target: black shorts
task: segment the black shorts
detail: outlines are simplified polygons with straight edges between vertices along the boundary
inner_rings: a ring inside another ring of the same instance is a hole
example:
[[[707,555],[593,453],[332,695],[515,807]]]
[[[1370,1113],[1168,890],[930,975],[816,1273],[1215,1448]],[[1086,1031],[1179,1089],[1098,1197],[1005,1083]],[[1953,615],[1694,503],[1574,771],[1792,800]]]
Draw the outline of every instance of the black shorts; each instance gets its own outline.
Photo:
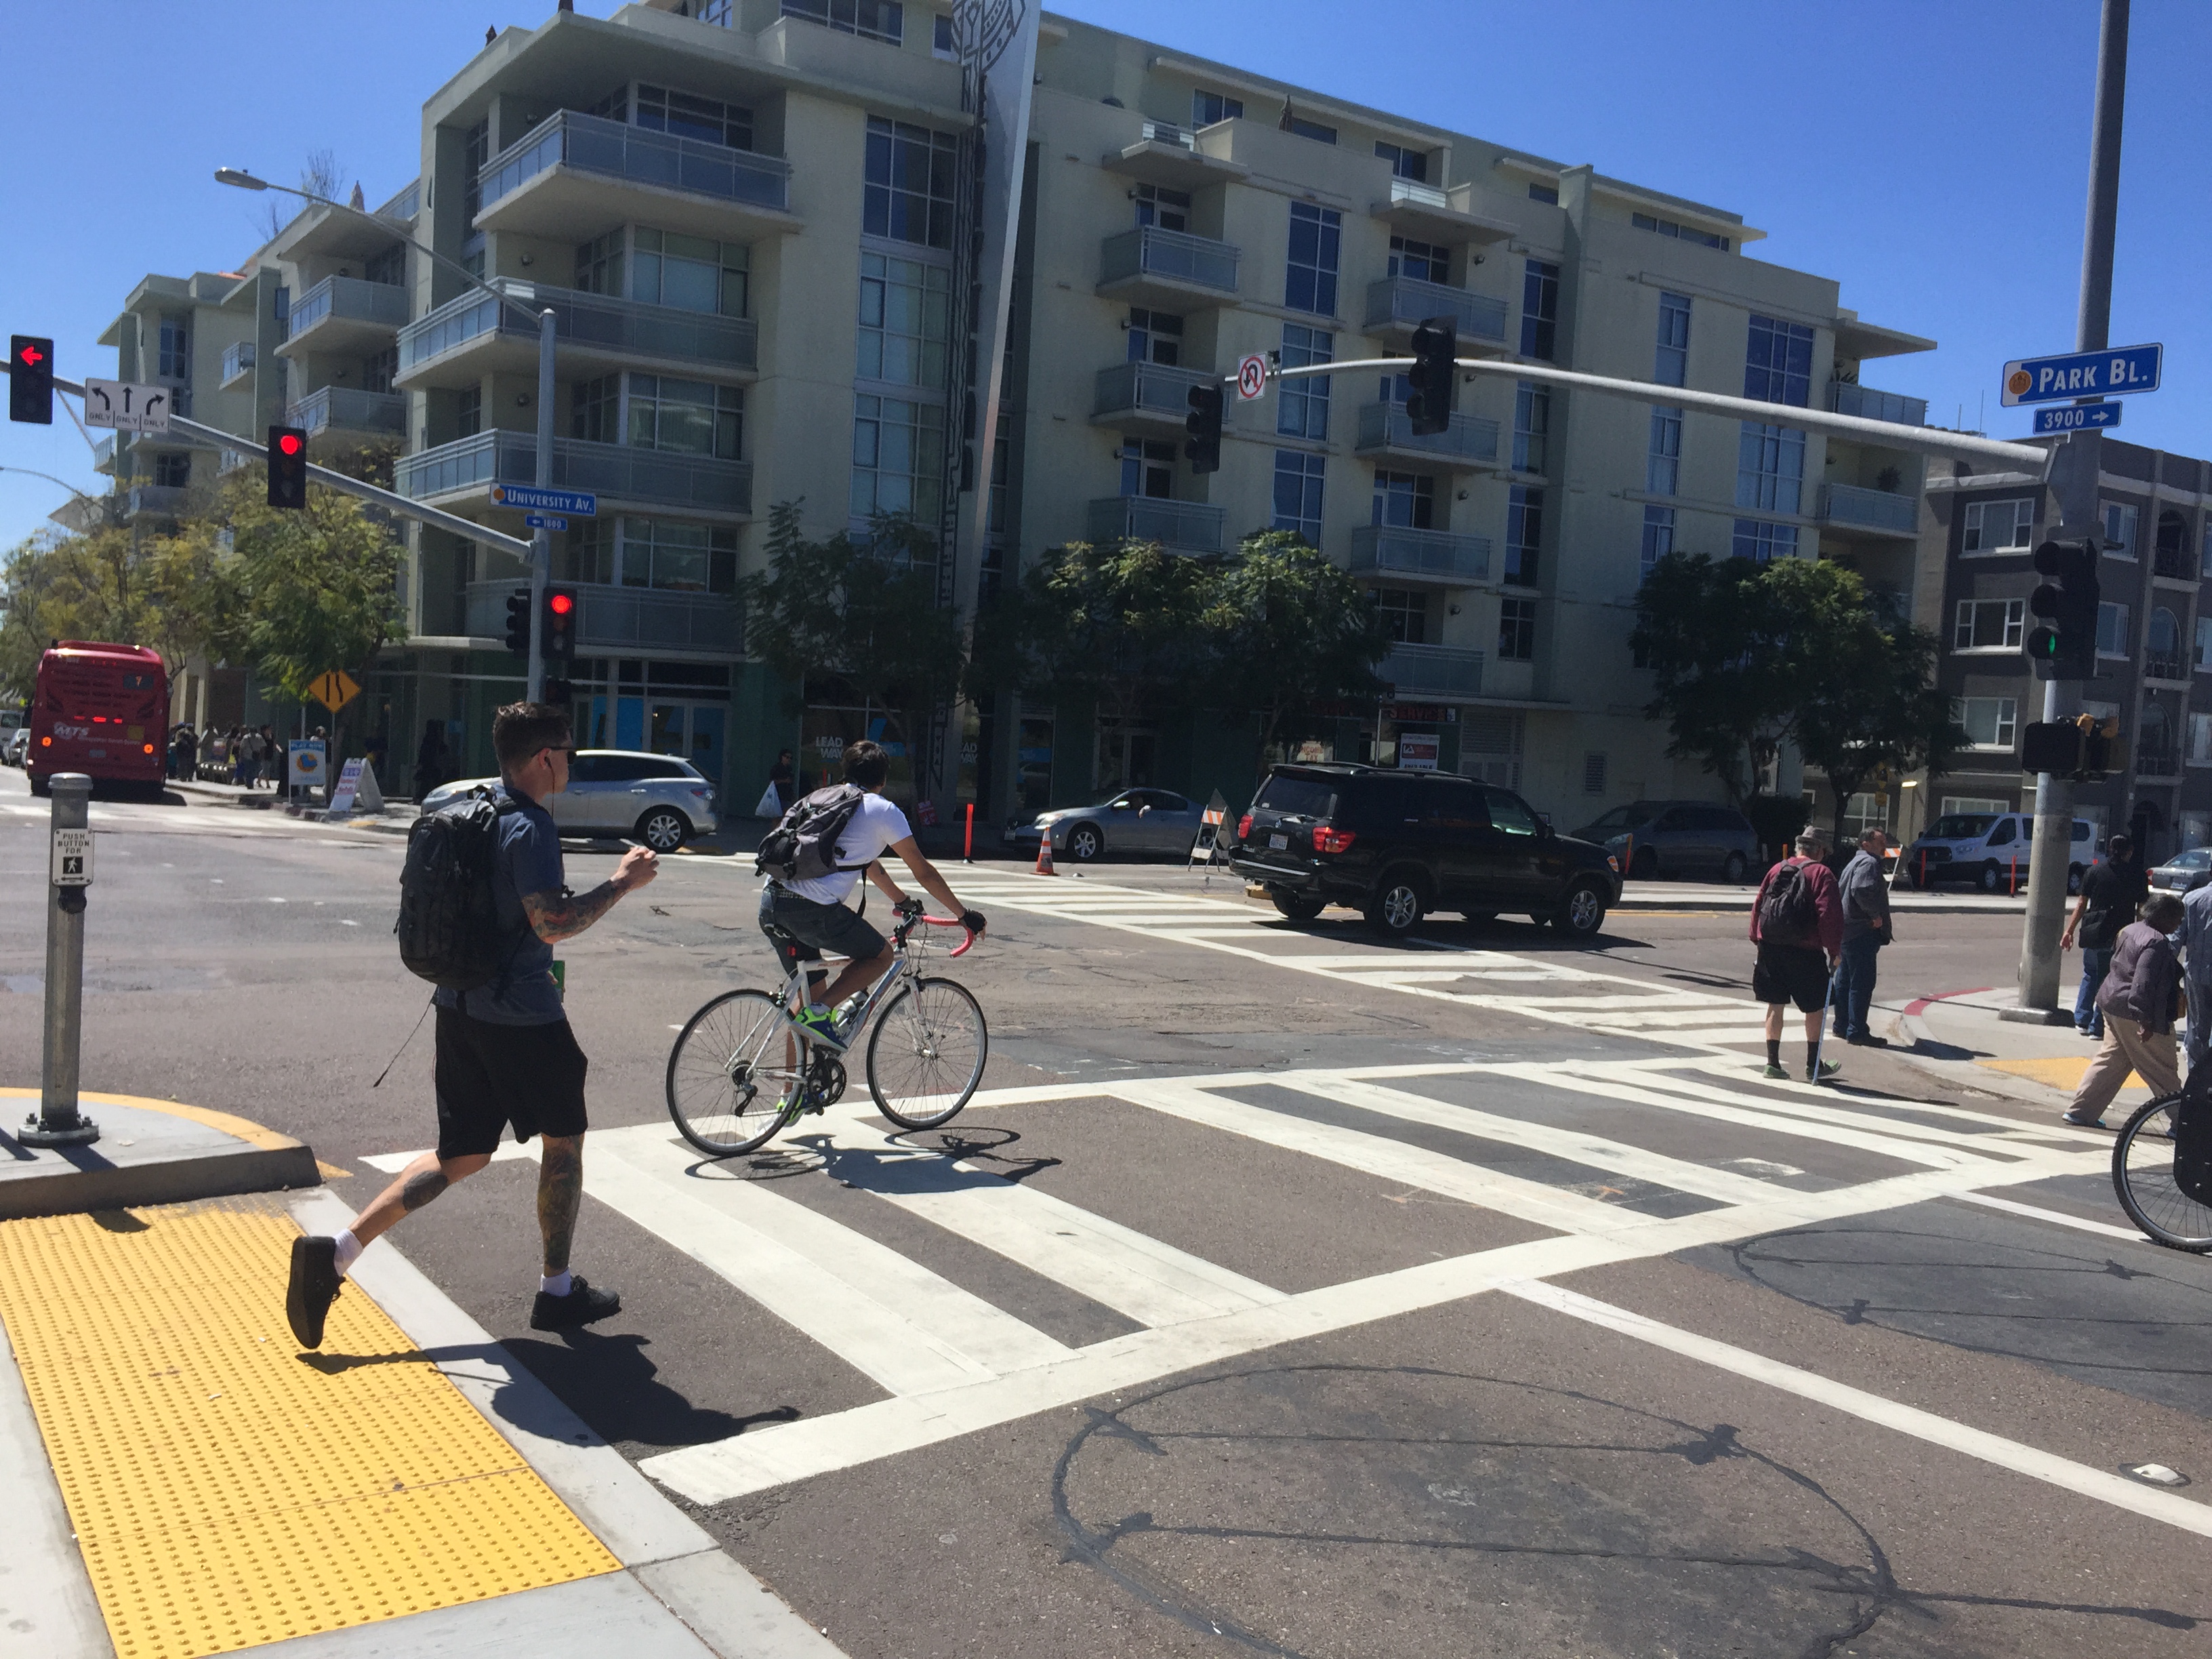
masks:
[[[483,1023],[454,1009],[438,1007],[436,1012],[434,1083],[439,1134],[436,1152],[441,1159],[495,1152],[503,1128],[511,1124],[518,1144],[536,1134],[576,1137],[586,1130],[585,1085],[588,1063],[565,1018],[548,1024],[515,1025]]]
[[[1803,1013],[1817,1012],[1826,1005],[1830,980],[1825,956],[1819,948],[1794,946],[1762,941],[1759,944],[1753,981],[1754,998],[1769,1006],[1792,1003]]]
[[[854,911],[842,904],[822,904],[772,884],[763,889],[759,917],[761,926],[787,975],[793,973],[803,962],[818,969],[823,949],[857,963],[873,960],[886,948],[884,936]]]

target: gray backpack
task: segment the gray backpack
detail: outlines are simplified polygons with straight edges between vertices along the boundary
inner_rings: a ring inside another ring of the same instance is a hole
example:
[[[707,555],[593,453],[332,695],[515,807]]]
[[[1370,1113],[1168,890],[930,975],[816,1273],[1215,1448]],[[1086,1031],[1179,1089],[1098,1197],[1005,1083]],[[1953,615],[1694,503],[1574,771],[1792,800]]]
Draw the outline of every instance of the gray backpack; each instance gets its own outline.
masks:
[[[863,866],[844,866],[836,862],[837,842],[859,811],[866,793],[856,784],[845,783],[814,791],[794,803],[763,840],[757,855],[757,872],[780,881],[808,880]]]

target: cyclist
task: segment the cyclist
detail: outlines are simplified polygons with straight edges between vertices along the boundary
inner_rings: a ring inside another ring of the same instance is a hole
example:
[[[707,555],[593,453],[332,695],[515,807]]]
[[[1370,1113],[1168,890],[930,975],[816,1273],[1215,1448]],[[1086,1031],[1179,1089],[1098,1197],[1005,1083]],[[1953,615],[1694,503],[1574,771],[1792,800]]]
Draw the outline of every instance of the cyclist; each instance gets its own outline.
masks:
[[[809,1004],[793,1021],[816,1042],[842,1053],[848,1042],[833,1010],[848,997],[864,989],[892,969],[894,949],[872,925],[845,904],[863,872],[896,907],[917,908],[879,862],[885,850],[898,853],[920,886],[945,906],[974,937],[984,934],[986,918],[964,907],[917,846],[904,813],[881,793],[889,775],[890,754],[881,744],[864,738],[846,747],[842,757],[844,780],[864,792],[857,811],[837,839],[836,871],[811,879],[769,878],[760,900],[760,925],[787,975],[808,964]],[[825,987],[821,952],[825,949],[849,958],[844,970]]]

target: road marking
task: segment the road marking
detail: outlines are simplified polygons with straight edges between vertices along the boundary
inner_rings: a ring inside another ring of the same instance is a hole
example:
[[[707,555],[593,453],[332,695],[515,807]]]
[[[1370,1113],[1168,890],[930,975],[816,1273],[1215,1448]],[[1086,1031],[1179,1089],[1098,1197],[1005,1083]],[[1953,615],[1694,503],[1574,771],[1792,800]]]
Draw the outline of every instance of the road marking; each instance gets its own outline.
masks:
[[[2112,1224],[1983,1194],[1962,1193],[1953,1195],[1960,1200],[2097,1235],[2140,1243],[2154,1243],[2138,1229]]]

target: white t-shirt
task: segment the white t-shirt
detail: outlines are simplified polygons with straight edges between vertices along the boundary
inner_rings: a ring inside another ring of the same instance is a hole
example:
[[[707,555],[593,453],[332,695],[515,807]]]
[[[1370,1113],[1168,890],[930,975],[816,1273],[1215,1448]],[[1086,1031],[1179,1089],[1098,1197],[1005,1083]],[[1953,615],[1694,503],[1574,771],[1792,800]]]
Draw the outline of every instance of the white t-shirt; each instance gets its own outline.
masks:
[[[847,826],[836,846],[836,863],[856,867],[812,879],[787,881],[781,884],[798,896],[822,903],[843,903],[860,879],[860,866],[877,860],[894,843],[908,839],[913,833],[901,809],[878,793],[865,794],[856,812]]]

